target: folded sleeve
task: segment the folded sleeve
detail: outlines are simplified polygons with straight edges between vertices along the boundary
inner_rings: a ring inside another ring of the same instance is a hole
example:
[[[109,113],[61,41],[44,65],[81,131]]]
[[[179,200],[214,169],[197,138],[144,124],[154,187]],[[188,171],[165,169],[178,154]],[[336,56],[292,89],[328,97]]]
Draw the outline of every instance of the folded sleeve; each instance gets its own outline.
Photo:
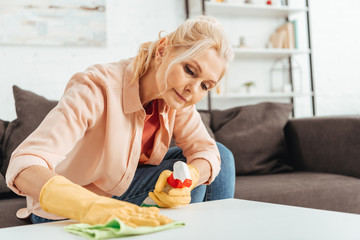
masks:
[[[19,173],[28,167],[35,165],[43,166],[53,170],[56,165],[61,161],[65,159],[67,154],[73,149],[75,144],[83,137],[87,129],[91,128],[101,116],[104,110],[104,89],[101,80],[96,76],[91,71],[74,74],[67,85],[63,96],[55,108],[51,110],[36,130],[25,139],[15,150],[12,154],[6,176],[6,181],[9,188],[19,195],[24,195],[14,185],[14,180]]]
[[[177,110],[175,120],[173,134],[176,145],[182,149],[183,153],[187,160],[187,163],[190,164],[195,163],[196,167],[200,168],[206,164],[210,165],[211,172],[208,174],[209,178],[204,184],[210,184],[215,178],[218,174],[220,170],[220,163],[221,163],[219,151],[216,144],[214,140],[209,134],[206,128],[201,119],[200,115],[194,106],[190,106],[180,110]],[[198,169],[200,173],[205,171],[202,169]],[[203,161],[202,165],[199,161]],[[206,167],[208,172],[209,167]]]

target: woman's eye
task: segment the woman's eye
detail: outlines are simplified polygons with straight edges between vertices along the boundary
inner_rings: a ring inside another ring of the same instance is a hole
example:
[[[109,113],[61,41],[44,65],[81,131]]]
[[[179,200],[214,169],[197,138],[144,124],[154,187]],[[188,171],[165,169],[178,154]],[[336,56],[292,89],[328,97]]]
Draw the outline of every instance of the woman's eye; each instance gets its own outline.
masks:
[[[207,91],[208,89],[208,88],[205,83],[201,83],[201,86],[203,90]]]
[[[192,71],[188,65],[185,65],[185,69],[186,73],[187,73],[192,76],[194,76],[195,75],[193,71]]]

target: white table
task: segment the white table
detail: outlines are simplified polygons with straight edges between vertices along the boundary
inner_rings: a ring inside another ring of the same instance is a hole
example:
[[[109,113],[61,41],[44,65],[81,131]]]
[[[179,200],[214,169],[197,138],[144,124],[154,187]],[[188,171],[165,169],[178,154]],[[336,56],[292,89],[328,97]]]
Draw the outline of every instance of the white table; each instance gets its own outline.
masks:
[[[261,239],[292,240],[299,239],[303,240],[308,239],[324,239],[328,240],[333,239],[339,240],[356,239],[360,239],[360,215],[304,208],[250,201],[235,199],[223,200],[189,205],[185,207],[177,209],[162,209],[161,213],[173,219],[187,222],[185,227],[139,236],[133,236],[125,239],[188,240],[199,239],[237,239],[244,240]],[[62,229],[64,226],[73,223],[73,221],[58,222],[30,225],[0,229],[0,239],[43,240],[63,240],[80,239],[84,240],[86,238],[71,234]]]

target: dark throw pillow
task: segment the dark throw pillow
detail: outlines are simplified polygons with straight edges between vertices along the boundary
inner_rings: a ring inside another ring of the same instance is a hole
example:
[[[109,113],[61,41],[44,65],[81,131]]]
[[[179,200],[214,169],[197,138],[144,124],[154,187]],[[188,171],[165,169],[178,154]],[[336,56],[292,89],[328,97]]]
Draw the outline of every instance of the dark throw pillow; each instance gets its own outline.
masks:
[[[13,86],[13,95],[14,95],[16,111],[17,115],[17,119],[9,123],[6,128],[4,135],[2,147],[3,159],[3,163],[1,167],[1,173],[5,176],[6,171],[9,163],[10,158],[12,153],[21,142],[36,129],[51,109],[55,107],[58,101],[51,101],[30,91],[24,90],[16,86]]]
[[[4,177],[0,172],[0,199],[1,199],[9,194],[10,194],[11,190],[7,187],[6,182]]]
[[[4,157],[3,150],[2,145],[3,147],[4,138],[6,129],[9,123],[8,121],[0,120],[0,169],[1,169],[3,162]]]
[[[9,122],[7,121],[0,120],[0,168],[1,168],[3,163],[4,157],[2,146],[3,146],[5,132]],[[11,189],[7,188],[5,180],[3,174],[0,173],[0,200],[4,193],[9,193]]]
[[[231,150],[235,158],[236,174],[239,175],[262,174],[266,174],[290,171],[292,168],[285,164],[287,155],[284,133],[284,129],[292,109],[291,104],[279,103],[266,102],[258,104],[238,107],[226,110],[213,110],[211,121],[216,140],[223,144]]]
[[[199,110],[200,115],[203,122],[210,136],[214,139],[215,139],[215,137],[214,133],[211,128],[211,113],[207,111],[201,110]]]

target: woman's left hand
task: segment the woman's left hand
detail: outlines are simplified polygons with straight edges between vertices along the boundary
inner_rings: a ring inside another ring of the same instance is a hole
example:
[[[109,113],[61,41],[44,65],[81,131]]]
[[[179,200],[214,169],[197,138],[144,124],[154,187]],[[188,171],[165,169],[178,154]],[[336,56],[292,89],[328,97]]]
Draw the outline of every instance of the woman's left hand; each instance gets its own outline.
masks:
[[[166,170],[161,173],[156,183],[154,192],[149,193],[150,198],[154,200],[159,207],[167,208],[171,208],[186,205],[190,203],[191,199],[191,191],[197,184],[199,180],[199,173],[197,169],[192,165],[188,165],[192,180],[192,184],[190,187],[176,188],[171,187],[167,182],[168,177],[173,173],[169,170]]]

